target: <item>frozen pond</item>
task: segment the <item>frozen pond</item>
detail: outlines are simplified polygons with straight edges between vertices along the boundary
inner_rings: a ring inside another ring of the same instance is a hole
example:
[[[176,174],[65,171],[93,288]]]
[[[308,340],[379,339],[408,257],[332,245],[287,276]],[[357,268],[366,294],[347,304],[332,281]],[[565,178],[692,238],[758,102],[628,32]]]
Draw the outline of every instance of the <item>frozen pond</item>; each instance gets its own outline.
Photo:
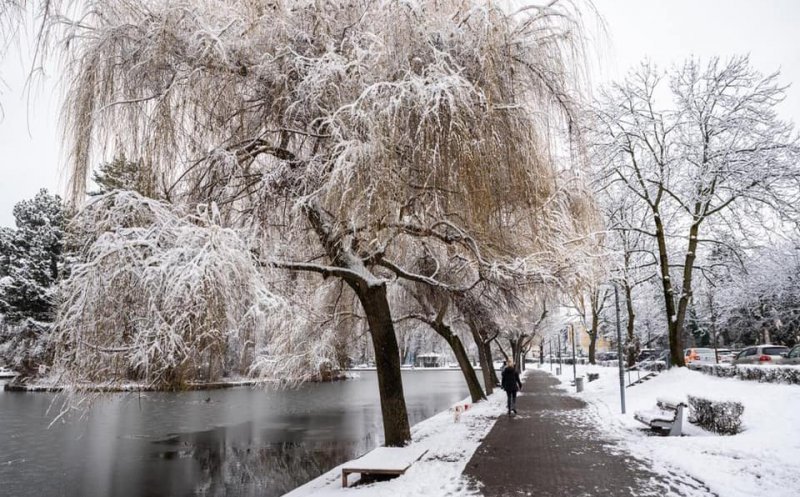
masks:
[[[47,429],[53,415],[46,413],[55,394],[0,392],[0,495],[20,497],[79,496],[85,497],[170,496],[277,496],[380,444],[382,435],[376,372],[362,371],[359,378],[340,382],[308,385],[293,391],[273,391],[250,387],[207,391],[172,393],[111,394],[93,408],[86,419],[71,419]],[[461,373],[457,370],[403,371],[404,388],[412,425],[469,396]]]

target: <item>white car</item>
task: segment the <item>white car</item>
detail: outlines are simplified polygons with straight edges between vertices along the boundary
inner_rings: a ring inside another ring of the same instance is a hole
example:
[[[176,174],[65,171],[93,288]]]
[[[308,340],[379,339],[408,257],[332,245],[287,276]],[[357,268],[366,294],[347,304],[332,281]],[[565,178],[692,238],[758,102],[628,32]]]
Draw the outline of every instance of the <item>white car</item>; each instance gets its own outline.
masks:
[[[694,367],[698,368],[703,365],[716,364],[716,357],[714,349],[710,348],[690,348],[685,350],[685,364],[690,368]]]
[[[747,347],[740,352],[734,359],[733,364],[735,365],[742,364],[771,365],[783,363],[784,357],[789,351],[789,347],[768,344],[755,346]]]

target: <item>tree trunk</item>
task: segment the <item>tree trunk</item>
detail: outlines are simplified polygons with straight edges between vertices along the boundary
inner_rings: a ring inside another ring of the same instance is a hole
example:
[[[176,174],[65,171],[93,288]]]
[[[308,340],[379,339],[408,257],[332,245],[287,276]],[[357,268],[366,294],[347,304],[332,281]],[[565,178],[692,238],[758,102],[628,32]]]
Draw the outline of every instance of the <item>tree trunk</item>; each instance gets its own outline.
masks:
[[[407,409],[405,403],[400,366],[399,348],[388,301],[385,283],[371,285],[363,278],[353,275],[340,276],[354,290],[362,305],[367,319],[372,340],[377,372],[385,441],[386,446],[404,446],[411,440]],[[347,246],[333,233],[331,224],[323,210],[312,204],[306,204],[303,209],[307,219],[319,238],[322,246],[334,265],[353,270],[356,275],[367,271],[361,259],[348,252]]]
[[[399,349],[387,297],[385,284],[369,287],[365,282],[353,283],[348,282],[355,291],[365,311],[373,344],[377,373],[386,446],[404,446],[411,440],[408,416],[404,396],[400,366]]]
[[[486,398],[477,376],[470,362],[463,344],[457,335],[453,333],[450,327],[441,322],[435,322],[430,325],[450,346],[456,358],[460,368],[463,374],[469,390],[472,402],[474,403]]]
[[[593,365],[596,364],[596,358],[595,360],[596,352],[596,340],[597,336],[596,333],[589,333],[590,340],[589,345],[588,357],[589,363]]]
[[[662,286],[668,323],[668,327],[670,354],[672,364],[681,367],[685,366],[683,354],[682,337],[682,329],[678,324],[678,319],[669,272],[669,263],[664,228],[659,214],[656,210],[654,217],[657,243],[659,252],[659,263],[661,275]]]
[[[627,280],[624,280],[623,286],[625,294],[626,308],[628,317],[627,322],[627,337],[628,345],[627,364],[629,368],[635,364],[638,352],[637,347],[633,345],[636,344],[634,330],[635,316],[632,298],[632,289]]]
[[[493,359],[491,349],[491,342],[487,340],[483,345],[485,349],[485,353],[489,367],[489,376],[491,380],[493,385],[499,385],[500,383],[496,372],[493,366]]]
[[[684,365],[683,348],[682,338],[686,313],[693,294],[692,286],[693,268],[696,257],[696,253],[698,242],[700,220],[695,216],[694,221],[690,227],[687,253],[685,259],[683,275],[682,290],[678,305],[678,309],[675,326],[676,331],[676,335],[679,339],[677,342],[677,346],[680,356],[680,365]],[[701,208],[700,204],[695,204],[695,213],[699,212]]]
[[[483,346],[483,339],[479,331],[471,327],[470,327],[476,346],[478,350],[479,360],[481,366],[485,390],[487,395],[491,395],[495,384],[492,379],[490,371],[492,366],[491,362],[491,358],[487,358],[486,354],[486,350]]]
[[[521,346],[522,344],[522,338],[517,339],[512,341],[511,345],[512,351],[512,355],[513,361],[516,366],[517,371],[523,371],[522,356],[521,358],[522,352]]]

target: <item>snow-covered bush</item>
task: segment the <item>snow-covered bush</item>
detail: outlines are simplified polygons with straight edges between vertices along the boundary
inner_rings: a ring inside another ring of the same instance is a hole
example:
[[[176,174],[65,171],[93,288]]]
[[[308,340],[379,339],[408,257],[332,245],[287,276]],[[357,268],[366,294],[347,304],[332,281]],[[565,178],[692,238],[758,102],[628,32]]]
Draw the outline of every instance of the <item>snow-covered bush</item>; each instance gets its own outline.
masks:
[[[116,383],[136,381],[158,388],[177,388],[189,381],[218,379],[226,368],[225,362],[242,372],[250,365],[241,363],[246,356],[252,359],[258,336],[270,328],[270,318],[284,303],[267,288],[265,276],[239,232],[219,226],[214,220],[214,209],[201,207],[196,214],[183,215],[172,206],[130,192],[118,191],[98,198],[76,217],[71,226],[80,259],[69,278],[61,284],[61,303],[56,322],[56,369],[65,383],[78,386],[93,382]]]
[[[690,408],[689,421],[700,426],[705,429],[717,433],[727,435],[733,435],[741,432],[741,417],[745,408],[742,403],[734,401],[720,401],[689,395],[688,398]]]
[[[712,364],[702,364],[699,369],[704,373],[715,376],[722,377],[736,377],[736,367],[731,365],[723,364],[724,365]]]
[[[749,365],[703,365],[700,369],[703,373],[721,377],[733,377],[744,380],[756,381],[770,383],[784,383],[800,385],[800,367],[790,366],[771,366]]]
[[[20,373],[27,375],[36,373],[40,364],[48,365],[52,362],[53,348],[51,329],[51,323],[41,322],[28,319],[21,323],[5,327],[0,322],[0,365],[5,364]]]

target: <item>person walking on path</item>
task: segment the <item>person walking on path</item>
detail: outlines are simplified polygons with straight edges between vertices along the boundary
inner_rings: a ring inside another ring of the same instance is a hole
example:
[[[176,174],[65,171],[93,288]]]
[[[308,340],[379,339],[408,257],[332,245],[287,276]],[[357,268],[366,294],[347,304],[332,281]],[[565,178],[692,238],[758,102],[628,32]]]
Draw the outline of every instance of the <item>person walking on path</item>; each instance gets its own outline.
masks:
[[[507,397],[507,405],[509,417],[512,413],[516,414],[516,398],[518,390],[521,390],[522,386],[520,376],[515,367],[513,360],[509,360],[506,366],[501,373],[501,387],[505,390]]]

